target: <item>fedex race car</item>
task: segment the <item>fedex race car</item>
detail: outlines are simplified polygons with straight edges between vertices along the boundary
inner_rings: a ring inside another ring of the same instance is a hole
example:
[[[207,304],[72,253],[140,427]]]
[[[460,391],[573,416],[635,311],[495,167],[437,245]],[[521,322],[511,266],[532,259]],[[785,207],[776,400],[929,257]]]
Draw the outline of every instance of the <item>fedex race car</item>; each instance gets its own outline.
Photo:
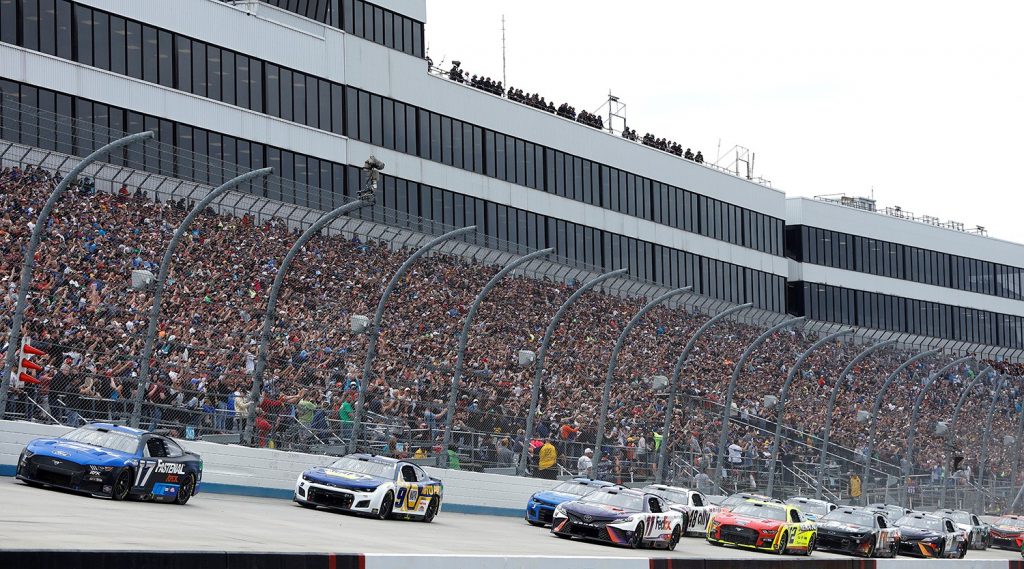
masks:
[[[951,518],[958,528],[968,534],[968,540],[967,544],[969,549],[984,550],[989,546],[990,537],[989,532],[990,528],[988,524],[983,523],[977,516],[966,511],[960,510],[943,509],[934,511],[935,516]]]
[[[561,482],[550,490],[537,492],[533,494],[527,504],[525,518],[531,525],[539,526],[550,525],[553,513],[558,505],[564,502],[575,500],[590,493],[596,489],[614,485],[610,482],[602,481],[579,477]]]
[[[783,554],[793,552],[800,552],[809,556],[815,548],[817,532],[817,524],[804,520],[798,509],[788,505],[755,501],[749,501],[734,505],[728,510],[721,511],[712,518],[706,534],[707,541],[713,545],[729,545]]]
[[[655,484],[644,487],[642,490],[659,496],[667,502],[670,508],[683,514],[684,535],[704,536],[711,517],[721,509],[716,505],[712,504],[702,493],[683,488]]]
[[[1017,550],[1024,546],[1024,516],[1008,515],[999,518],[993,521],[990,528],[990,543],[992,547],[1009,550]]]
[[[293,500],[304,507],[313,509],[320,507],[370,515],[382,519],[397,517],[415,518],[428,523],[432,521],[439,511],[443,497],[443,485],[440,480],[432,478],[419,466],[405,461],[367,454],[353,454],[341,458],[328,466],[308,469],[297,478]]]
[[[203,464],[199,455],[185,451],[172,439],[157,433],[105,423],[93,423],[73,430],[58,438],[43,438],[32,440],[21,453],[16,468],[16,477],[29,485],[55,487],[120,500],[132,498],[185,504],[195,494],[202,477]]]
[[[898,552],[903,555],[927,558],[963,558],[967,550],[967,533],[960,530],[950,518],[929,514],[914,512],[899,519],[895,524],[899,528],[901,536]]]
[[[850,507],[841,507],[818,519],[817,549],[866,557],[884,557],[895,558],[899,549],[900,531],[892,525],[881,511]]]
[[[670,509],[664,500],[656,495],[619,486],[612,486],[596,490],[578,500],[563,503],[556,507],[553,516],[551,532],[558,537],[568,539],[575,537],[637,548],[652,546],[674,550],[683,532],[681,513]]]

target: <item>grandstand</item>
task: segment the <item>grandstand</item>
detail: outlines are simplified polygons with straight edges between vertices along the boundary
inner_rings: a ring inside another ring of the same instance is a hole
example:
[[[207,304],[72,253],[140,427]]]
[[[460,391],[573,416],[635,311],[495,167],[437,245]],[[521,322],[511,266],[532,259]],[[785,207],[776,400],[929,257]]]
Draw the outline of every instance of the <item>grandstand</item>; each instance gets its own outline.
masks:
[[[630,272],[585,295],[563,320],[547,357],[535,435],[558,442],[560,473],[575,472],[578,457],[595,443],[608,356],[624,324],[653,296],[689,284],[694,292],[651,312],[625,342],[612,387],[600,474],[626,483],[653,479],[659,443],[671,449],[670,478],[689,483],[698,472],[712,470],[723,416],[731,417],[730,442],[742,448],[739,464],[728,464],[721,491],[764,486],[775,422],[785,424],[779,484],[790,491],[814,487],[831,386],[840,381],[825,474],[830,497],[848,497],[850,476],[867,463],[878,499],[903,487],[977,489],[993,507],[1020,483],[1022,317],[1018,245],[826,203],[787,199],[783,193],[429,72],[423,60],[422,3],[342,1],[299,15],[266,3],[183,0],[182,14],[164,13],[148,3],[134,3],[115,15],[114,1],[57,2],[53,18],[17,19],[17,28],[53,26],[54,45],[32,44],[22,32],[0,37],[0,193],[5,315],[14,313],[14,291],[31,225],[54,185],[80,157],[127,132],[155,130],[157,138],[91,166],[56,205],[39,251],[24,334],[47,352],[38,384],[11,389],[7,416],[62,424],[94,419],[129,420],[136,391],[143,388],[142,422],[190,438],[235,436],[243,431],[252,405],[257,445],[341,453],[353,435],[374,451],[447,462],[443,441],[448,420],[461,467],[512,473],[524,444],[533,369],[520,363],[520,351],[536,352],[552,314],[583,282],[615,268]],[[291,242],[323,212],[353,200],[366,181],[359,166],[371,153],[386,161],[377,204],[336,222],[304,248],[288,273],[277,308],[263,389],[250,395],[268,289]],[[150,385],[138,379],[152,289],[131,281],[157,271],[167,240],[194,203],[227,178],[266,165],[276,170],[267,180],[243,185],[202,214],[175,256],[161,311]],[[417,262],[389,301],[370,378],[361,376],[368,339],[348,326],[353,316],[371,315],[391,274],[427,238],[470,224],[479,229]],[[472,300],[501,265],[530,251],[551,246],[556,252],[507,278],[488,296],[474,322],[453,418],[447,412],[458,337]],[[718,324],[700,340],[686,365],[670,438],[661,437],[667,393],[661,383],[692,334],[714,314],[748,301],[754,307]],[[911,355],[933,347],[944,353],[920,361],[898,377],[882,406],[873,456],[864,457],[868,429],[862,418],[886,377]],[[790,366],[822,333],[855,326],[857,335],[814,352],[800,371],[782,418],[765,396],[777,395]],[[787,315],[808,316],[806,324],[770,336],[743,368],[729,414],[723,408],[729,378],[744,347]],[[917,433],[907,433],[911,407],[932,372],[965,353],[978,358],[938,377],[924,400]],[[997,371],[972,384],[957,433],[936,436],[967,384],[989,364]],[[873,341],[899,339],[839,378],[845,365]],[[351,413],[365,379],[367,428],[353,431]],[[125,51],[98,38],[127,29]],[[75,35],[62,37],[61,14],[74,14]],[[56,69],[74,69],[83,81],[67,86]],[[373,26],[352,24],[356,10],[372,15]],[[915,437],[914,457],[906,457],[906,438]],[[347,58],[325,57],[329,49],[345,50]],[[386,62],[389,86],[378,79]]]

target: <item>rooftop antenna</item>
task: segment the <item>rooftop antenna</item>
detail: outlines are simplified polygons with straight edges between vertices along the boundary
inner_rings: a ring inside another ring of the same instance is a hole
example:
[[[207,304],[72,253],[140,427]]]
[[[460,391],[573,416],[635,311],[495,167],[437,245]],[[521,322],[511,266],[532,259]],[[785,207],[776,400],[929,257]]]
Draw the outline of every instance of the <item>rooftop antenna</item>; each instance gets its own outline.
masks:
[[[506,73],[506,35],[505,16],[503,13],[502,18],[502,65],[503,75],[502,84],[507,87],[508,83]]]
[[[614,95],[609,88],[608,99],[593,113],[599,116],[606,105],[608,119],[606,127],[609,133],[624,132],[627,126],[626,115],[626,104],[619,99],[619,97]],[[621,130],[617,131],[612,123],[615,118],[619,119],[622,126]]]

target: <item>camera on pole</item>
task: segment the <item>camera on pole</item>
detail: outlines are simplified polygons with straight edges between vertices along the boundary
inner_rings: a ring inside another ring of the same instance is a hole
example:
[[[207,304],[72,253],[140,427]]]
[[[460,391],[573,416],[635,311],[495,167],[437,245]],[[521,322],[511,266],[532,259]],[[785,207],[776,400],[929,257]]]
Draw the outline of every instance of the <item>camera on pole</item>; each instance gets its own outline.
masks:
[[[378,186],[379,172],[385,167],[385,163],[381,161],[371,154],[364,164],[363,170],[367,172],[366,182],[361,190],[358,194],[358,199],[372,203],[375,203],[375,196]]]

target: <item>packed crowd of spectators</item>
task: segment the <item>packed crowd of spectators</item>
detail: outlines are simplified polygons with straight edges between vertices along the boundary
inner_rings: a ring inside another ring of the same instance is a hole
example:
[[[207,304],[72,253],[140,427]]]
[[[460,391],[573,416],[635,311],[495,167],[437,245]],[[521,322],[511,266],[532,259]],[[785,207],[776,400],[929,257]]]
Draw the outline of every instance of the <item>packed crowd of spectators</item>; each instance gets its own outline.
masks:
[[[166,242],[191,205],[184,201],[157,203],[129,187],[106,194],[80,179],[55,207],[40,250],[24,334],[48,352],[39,384],[16,389],[7,410],[46,420],[46,413],[68,423],[122,413],[138,387],[139,360],[151,296],[145,288],[132,288],[132,271],[156,271]],[[519,350],[537,350],[548,320],[579,284],[518,275],[506,278],[489,296],[475,319],[453,419],[455,454],[465,465],[511,466],[525,444],[536,450],[545,438],[556,444],[558,467],[575,473],[586,448],[593,448],[609,348],[644,300],[590,292],[565,316],[547,355],[535,441],[523,440],[533,369],[518,366]],[[178,250],[164,297],[150,387],[145,392],[145,425],[171,427],[180,437],[242,428],[247,414],[261,317],[278,264],[297,235],[284,221],[231,216],[204,212]],[[263,392],[257,395],[255,428],[261,445],[299,445],[348,438],[366,347],[366,336],[350,332],[350,316],[372,314],[384,286],[409,252],[362,240],[320,236],[310,241],[292,265],[280,297]],[[722,321],[700,340],[683,372],[684,397],[668,440],[661,435],[666,394],[650,378],[667,375],[686,341],[708,316],[680,309],[656,308],[632,333],[619,358],[600,473],[621,479],[651,474],[658,446],[666,444],[698,472],[707,468],[716,452],[723,395],[739,353],[762,331],[756,326]],[[389,301],[367,395],[367,411],[375,426],[368,431],[382,452],[403,456],[440,454],[458,335],[471,300],[497,269],[464,258],[438,254],[419,260]],[[963,468],[977,473],[985,417],[996,379],[985,377],[968,400],[956,438],[946,439],[931,434],[937,421],[949,419],[960,392],[978,368],[962,366],[937,379],[925,402],[916,435],[915,472],[929,473],[960,456]],[[732,440],[747,459],[763,459],[770,447],[776,409],[765,407],[763,395],[777,393],[794,359],[815,339],[799,330],[775,334],[754,353],[736,388]],[[810,356],[792,387],[782,420],[789,434],[783,451],[793,462],[812,457],[824,425],[826,400],[838,373],[862,347],[835,342]],[[7,325],[13,309],[22,251],[38,211],[59,176],[37,169],[0,171],[0,276],[6,283],[2,309]],[[867,425],[856,421],[857,411],[870,408],[881,382],[909,353],[890,349],[868,358],[843,379],[833,419],[832,440],[855,456],[866,447]],[[900,376],[885,398],[873,457],[897,466],[904,458],[911,405],[929,374],[949,358],[925,359]],[[1023,398],[1019,380],[1011,377],[999,395],[988,472],[1007,479],[1015,456],[1000,437],[1015,432]],[[1020,374],[1019,366],[998,364],[1002,373]]]

